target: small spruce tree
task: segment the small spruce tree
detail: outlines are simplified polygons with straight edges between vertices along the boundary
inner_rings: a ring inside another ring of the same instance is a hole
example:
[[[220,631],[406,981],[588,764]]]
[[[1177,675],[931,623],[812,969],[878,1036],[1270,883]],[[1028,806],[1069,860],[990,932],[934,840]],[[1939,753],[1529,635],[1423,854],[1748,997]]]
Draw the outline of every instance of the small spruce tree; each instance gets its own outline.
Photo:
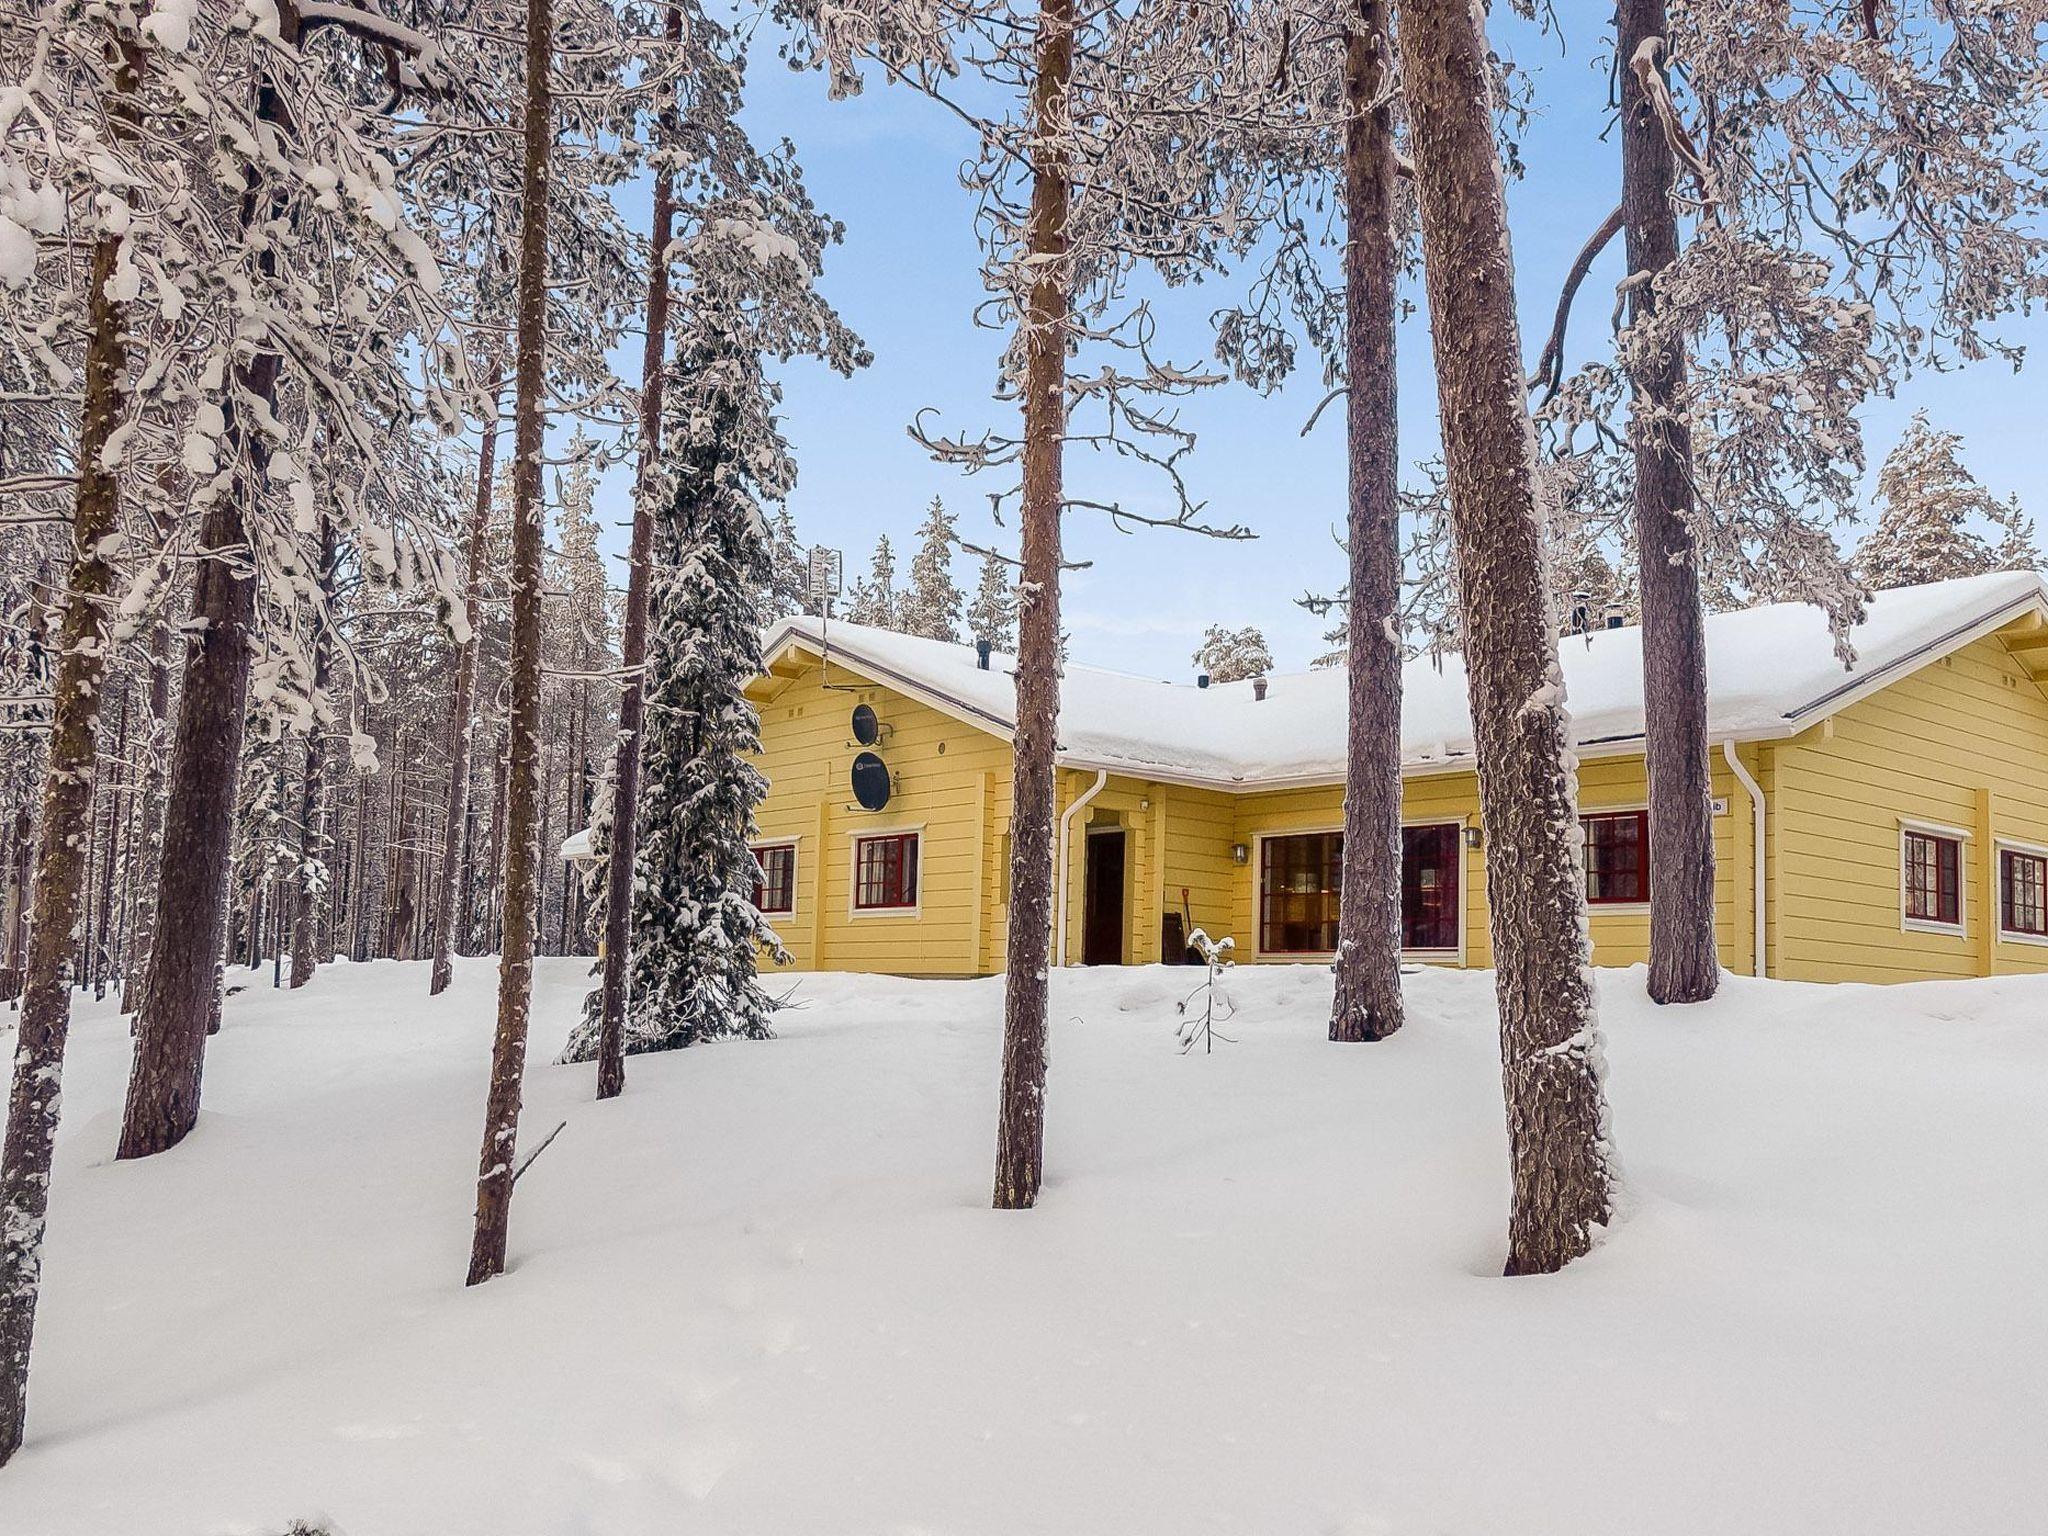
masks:
[[[952,559],[958,543],[954,517],[946,511],[940,498],[934,497],[919,531],[920,545],[910,570],[910,587],[898,607],[896,626],[906,634],[950,642],[958,642],[964,597],[952,578]]]
[[[966,612],[966,625],[972,640],[988,642],[993,649],[1007,653],[1015,652],[1018,605],[1017,592],[1008,567],[994,552],[984,554],[979,583],[973,600]]]
[[[888,629],[899,628],[898,601],[894,588],[895,559],[889,537],[884,533],[880,538],[872,559],[869,576],[857,580],[850,592],[846,619],[850,622]]]
[[[785,504],[778,509],[771,531],[771,574],[766,617],[771,620],[811,611],[814,606],[808,596],[808,554],[799,540],[789,507]]]

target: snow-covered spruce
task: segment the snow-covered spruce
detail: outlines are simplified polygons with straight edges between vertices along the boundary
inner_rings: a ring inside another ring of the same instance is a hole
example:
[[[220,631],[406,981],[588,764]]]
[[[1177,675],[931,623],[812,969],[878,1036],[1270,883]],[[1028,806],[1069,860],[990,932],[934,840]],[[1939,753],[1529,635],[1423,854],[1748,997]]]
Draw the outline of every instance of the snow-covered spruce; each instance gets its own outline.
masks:
[[[743,688],[762,669],[760,638],[772,568],[764,527],[744,465],[733,460],[745,394],[761,389],[758,356],[700,350],[679,359],[679,373],[693,381],[691,412],[672,439],[668,468],[676,489],[659,534],[645,695],[645,727],[625,1049],[632,1055],[734,1037],[769,1038],[773,1003],[757,980],[757,952],[782,953],[779,941],[755,904],[759,868],[747,841],[768,785],[751,759],[759,750],[759,722]],[[588,1017],[568,1042],[564,1060],[592,1060],[598,1040]]]
[[[898,603],[895,626],[907,634],[949,642],[958,642],[964,598],[952,576],[952,560],[959,543],[954,517],[935,496],[918,531],[919,545],[910,569],[910,585]]]
[[[1212,624],[1205,631],[1202,643],[1192,656],[1193,665],[1218,685],[1266,675],[1273,670],[1273,658],[1262,632],[1257,626],[1248,626],[1235,630]]]
[[[1962,461],[1960,435],[1933,427],[1924,409],[1916,413],[1882,466],[1876,486],[1878,521],[1856,550],[1855,563],[1862,580],[1879,590],[2001,570],[2034,570],[2041,564],[2032,523],[2021,510],[2016,498],[2002,503],[1980,484]]]

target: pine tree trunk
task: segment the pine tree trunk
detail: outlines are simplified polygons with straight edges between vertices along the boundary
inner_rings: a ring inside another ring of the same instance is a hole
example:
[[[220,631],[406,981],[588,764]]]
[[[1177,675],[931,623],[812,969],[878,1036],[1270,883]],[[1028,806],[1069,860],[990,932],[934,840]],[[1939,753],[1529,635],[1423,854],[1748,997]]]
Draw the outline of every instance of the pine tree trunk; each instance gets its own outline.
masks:
[[[123,815],[123,781],[125,777],[130,691],[124,685],[117,717],[115,747],[109,763],[115,782],[108,809],[100,874],[98,934],[90,964],[92,990],[96,1001],[103,1000],[107,978],[112,966],[115,937],[115,880]]]
[[[1021,576],[1013,774],[1011,899],[1006,948],[1004,1043],[994,1193],[996,1209],[1027,1209],[1035,1205],[1042,1177],[1049,967],[1053,902],[1055,762],[1059,685],[1059,606],[1067,332],[1071,311],[1066,226],[1072,192],[1065,140],[1068,86],[1073,68],[1074,0],[1041,0],[1032,99],[1032,193],[1026,231],[1027,252],[1040,262],[1023,317],[1024,379],[1021,523]]]
[[[1402,651],[1397,639],[1400,577],[1396,371],[1396,287],[1399,259],[1394,222],[1396,174],[1391,97],[1392,56],[1387,6],[1380,0],[1359,0],[1358,22],[1347,40],[1345,161],[1349,603],[1347,617],[1348,739],[1338,943],[1330,1040],[1381,1040],[1401,1027],[1401,753]]]
[[[476,488],[468,533],[465,614],[470,636],[459,650],[450,719],[451,741],[450,779],[446,815],[451,834],[444,844],[442,885],[439,899],[434,953],[430,979],[430,995],[439,995],[451,983],[459,852],[451,830],[465,823],[468,809],[469,769],[476,729],[475,689],[482,619],[481,592],[495,464],[501,389],[494,386],[490,415],[480,443]]]
[[[489,940],[487,949],[502,951],[504,882],[504,844],[508,790],[509,753],[505,727],[501,725],[495,739],[493,759],[493,808],[490,843],[490,864],[486,882]]]
[[[136,1019],[137,1040],[117,1158],[130,1159],[159,1153],[179,1143],[197,1121],[206,1036],[219,1027],[220,975],[257,587],[248,565],[249,530],[242,514],[264,480],[271,455],[266,438],[251,416],[272,406],[282,362],[277,353],[260,351],[236,369],[234,387],[220,403],[237,469],[233,487],[208,505],[201,526],[202,557],[194,576],[194,618],[200,630],[189,644],[167,785],[164,844],[153,950]],[[292,115],[274,83],[266,79],[256,89],[256,117],[290,135]],[[300,26],[295,5],[277,6],[280,41],[296,48]],[[253,190],[240,209],[243,228],[253,227],[259,214]]]
[[[89,323],[71,562],[65,590],[42,802],[42,833],[37,852],[23,993],[4,1141],[0,1146],[0,1466],[9,1461],[24,1439],[27,1388],[73,979],[71,956],[81,917],[84,869],[83,846],[92,813],[96,722],[106,670],[104,611],[114,574],[100,550],[119,525],[118,486],[102,455],[122,409],[121,378],[127,362],[123,311],[110,292],[121,242],[107,234],[94,246],[87,309]],[[118,45],[109,115],[123,139],[136,133],[142,57],[139,47],[128,40]]]
[[[628,590],[621,628],[621,664],[625,679],[620,697],[605,889],[604,930],[600,944],[601,982],[597,1098],[608,1099],[622,1093],[625,1080],[624,1030],[645,704],[654,512],[650,487],[661,444],[670,289],[669,266],[662,257],[672,237],[674,209],[673,175],[664,162],[654,181],[651,246],[656,256],[650,267],[641,394],[642,438],[629,559]],[[669,16],[670,37],[678,35],[681,13],[677,8]]]
[[[1696,1002],[1714,996],[1719,978],[1714,909],[1715,859],[1706,699],[1706,644],[1697,544],[1691,521],[1694,509],[1692,440],[1681,410],[1687,360],[1677,345],[1632,366],[1630,435],[1635,466],[1634,513],[1641,593],[1646,765],[1649,786],[1650,996],[1658,1003]],[[1624,231],[1630,274],[1659,274],[1677,261],[1679,230],[1672,198],[1676,175],[1674,155],[1631,61],[1649,40],[1668,36],[1665,0],[1620,0],[1618,12]],[[1654,286],[1641,282],[1630,291],[1635,321],[1647,321],[1658,305]]]
[[[604,932],[598,1003],[598,1098],[618,1098],[627,1084],[627,959],[633,943],[633,859],[639,838],[639,771],[647,702],[647,614],[653,557],[653,468],[662,449],[662,396],[668,380],[664,359],[668,353],[668,262],[663,258],[676,226],[676,177],[665,161],[653,180],[653,227],[648,240],[656,258],[647,270],[647,343],[641,358],[641,455],[633,499],[633,548],[627,559],[627,608],[618,630],[618,663],[625,674],[625,686],[618,691],[618,742],[612,756],[612,827],[604,855]],[[679,36],[683,10],[670,10],[670,38]]]
[[[359,774],[356,781],[354,842],[351,860],[351,892],[350,896],[351,934],[350,954],[353,962],[362,963],[369,958],[366,923],[367,907],[367,841],[370,816],[370,783],[368,774]]]
[[[150,656],[149,726],[143,782],[141,812],[144,824],[135,879],[136,917],[129,955],[128,977],[123,1000],[125,1010],[132,1013],[139,1004],[154,933],[164,825],[164,791],[170,705],[171,666],[169,656],[170,626],[167,620],[153,627]]]
[[[1399,11],[1400,50],[1418,188],[1447,480],[1466,623],[1466,657],[1484,830],[1513,1184],[1507,1273],[1553,1271],[1584,1252],[1609,1215],[1608,1130],[1597,1019],[1587,948],[1576,785],[1535,492],[1533,434],[1526,408],[1503,177],[1494,137],[1490,66],[1480,9],[1468,0],[1405,0]]]
[[[330,840],[327,827],[328,804],[325,745],[317,725],[307,741],[303,765],[300,805],[298,872],[291,915],[291,988],[296,989],[310,981],[322,957],[318,942],[321,907],[332,900],[332,869],[322,868],[326,900],[310,878],[313,865],[326,859]],[[336,559],[335,532],[332,520],[323,515],[320,520],[319,579],[323,596],[333,598]],[[313,684],[316,696],[326,691],[330,670],[330,643],[323,627],[314,637]]]
[[[472,1252],[466,1284],[475,1285],[504,1272],[531,994],[539,876],[539,752],[543,581],[542,476],[546,350],[546,293],[551,129],[552,0],[527,0],[523,190],[518,289],[510,662],[510,751],[505,886],[505,938],[500,970],[499,1009],[481,1150]]]

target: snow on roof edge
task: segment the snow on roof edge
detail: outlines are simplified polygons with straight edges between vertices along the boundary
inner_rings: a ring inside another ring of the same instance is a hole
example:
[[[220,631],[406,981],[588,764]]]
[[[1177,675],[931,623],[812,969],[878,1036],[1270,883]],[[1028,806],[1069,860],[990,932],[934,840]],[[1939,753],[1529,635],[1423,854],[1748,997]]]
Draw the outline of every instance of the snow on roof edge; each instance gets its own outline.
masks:
[[[1068,766],[1232,791],[1341,782],[1344,776],[1344,668],[1271,675],[1266,701],[1254,700],[1249,682],[1196,687],[1070,662],[1062,671],[1059,761]],[[1714,740],[1750,741],[1796,734],[1875,690],[2032,610],[2048,617],[2048,589],[2036,572],[2005,572],[1891,590],[1874,596],[1866,621],[1850,633],[1858,662],[1849,670],[1836,661],[1824,614],[1811,604],[1780,603],[1708,617],[1709,735]],[[763,638],[770,664],[791,644],[845,658],[850,668],[1002,738],[1014,731],[1014,657],[998,652],[983,671],[971,645],[927,640],[841,621],[795,616],[777,621]],[[1560,639],[1575,748],[1583,755],[1613,755],[1642,740],[1640,628],[1631,626]],[[1474,756],[1461,655],[1413,658],[1403,671],[1403,774],[1418,775],[1473,767]]]

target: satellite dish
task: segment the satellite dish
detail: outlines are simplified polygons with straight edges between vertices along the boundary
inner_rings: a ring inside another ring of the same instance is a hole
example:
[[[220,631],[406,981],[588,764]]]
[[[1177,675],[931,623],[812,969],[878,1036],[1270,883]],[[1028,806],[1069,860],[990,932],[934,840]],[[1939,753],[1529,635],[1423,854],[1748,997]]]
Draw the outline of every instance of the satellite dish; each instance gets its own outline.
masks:
[[[862,752],[855,757],[851,769],[851,783],[857,801],[865,810],[878,811],[887,806],[891,793],[890,773],[882,759],[872,752]]]
[[[880,724],[877,714],[871,705],[863,703],[856,706],[852,713],[851,725],[855,739],[861,746],[873,746],[880,738]]]

